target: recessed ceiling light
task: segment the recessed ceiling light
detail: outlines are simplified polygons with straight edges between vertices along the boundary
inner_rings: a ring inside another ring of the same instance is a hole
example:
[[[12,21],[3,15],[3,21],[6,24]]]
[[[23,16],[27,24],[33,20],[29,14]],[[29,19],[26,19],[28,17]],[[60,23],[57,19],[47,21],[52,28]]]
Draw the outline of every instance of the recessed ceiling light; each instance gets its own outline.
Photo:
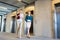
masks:
[[[23,0],[18,0],[20,2]]]

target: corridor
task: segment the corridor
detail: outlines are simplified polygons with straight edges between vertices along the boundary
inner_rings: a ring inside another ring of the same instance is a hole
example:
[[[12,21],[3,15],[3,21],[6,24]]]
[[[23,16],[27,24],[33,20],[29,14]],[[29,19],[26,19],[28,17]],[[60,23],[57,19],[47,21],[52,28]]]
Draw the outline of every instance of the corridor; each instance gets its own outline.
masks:
[[[58,0],[0,0],[0,40],[60,40],[60,1]],[[17,33],[18,35],[18,37],[23,36],[22,38],[17,38]],[[25,35],[31,36],[29,37],[31,38],[26,37]]]

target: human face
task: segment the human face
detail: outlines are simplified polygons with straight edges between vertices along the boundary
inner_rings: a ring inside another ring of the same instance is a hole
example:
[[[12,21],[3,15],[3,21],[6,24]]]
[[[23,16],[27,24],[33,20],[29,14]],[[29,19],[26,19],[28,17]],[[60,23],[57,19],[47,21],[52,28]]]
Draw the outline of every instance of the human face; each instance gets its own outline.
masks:
[[[30,13],[32,12],[28,12],[28,15],[32,14]]]
[[[23,13],[22,9],[20,12],[21,13]]]

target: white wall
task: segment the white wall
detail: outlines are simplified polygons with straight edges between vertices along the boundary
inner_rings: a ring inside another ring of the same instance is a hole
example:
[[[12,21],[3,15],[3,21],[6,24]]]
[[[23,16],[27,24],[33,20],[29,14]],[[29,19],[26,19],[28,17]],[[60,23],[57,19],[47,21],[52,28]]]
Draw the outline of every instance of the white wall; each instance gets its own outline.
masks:
[[[52,37],[52,33],[51,29],[52,25],[51,20],[51,0],[40,0],[42,1],[39,0],[35,2],[35,10],[34,17],[35,15],[34,22],[34,32],[35,36],[41,36]]]

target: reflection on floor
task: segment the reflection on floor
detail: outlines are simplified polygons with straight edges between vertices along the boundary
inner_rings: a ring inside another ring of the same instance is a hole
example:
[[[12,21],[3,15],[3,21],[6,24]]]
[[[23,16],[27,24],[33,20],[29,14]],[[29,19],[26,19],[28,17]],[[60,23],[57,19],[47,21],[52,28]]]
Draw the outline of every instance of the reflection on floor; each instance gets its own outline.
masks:
[[[0,40],[57,40],[57,39],[53,39],[46,37],[32,37],[30,38],[24,37],[20,39],[18,38],[16,38],[16,34],[8,33],[1,33],[0,31]],[[58,40],[59,40],[60,39],[58,39]]]

